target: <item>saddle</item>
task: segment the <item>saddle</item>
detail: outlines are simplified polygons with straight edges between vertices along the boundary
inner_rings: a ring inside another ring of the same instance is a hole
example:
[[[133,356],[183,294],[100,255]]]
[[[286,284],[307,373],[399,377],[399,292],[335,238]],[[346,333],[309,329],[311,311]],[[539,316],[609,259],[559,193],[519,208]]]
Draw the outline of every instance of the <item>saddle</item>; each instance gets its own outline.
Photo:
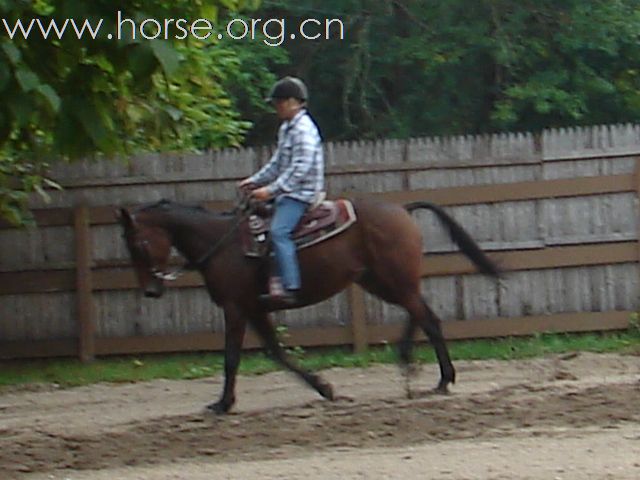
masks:
[[[333,201],[323,201],[313,206],[305,213],[292,233],[292,238],[298,250],[309,247],[332,237],[344,231],[356,221],[356,215],[352,203],[344,198]],[[273,208],[255,208],[253,212],[240,227],[240,235],[245,255],[251,257],[265,257],[270,251],[269,232],[273,214]]]

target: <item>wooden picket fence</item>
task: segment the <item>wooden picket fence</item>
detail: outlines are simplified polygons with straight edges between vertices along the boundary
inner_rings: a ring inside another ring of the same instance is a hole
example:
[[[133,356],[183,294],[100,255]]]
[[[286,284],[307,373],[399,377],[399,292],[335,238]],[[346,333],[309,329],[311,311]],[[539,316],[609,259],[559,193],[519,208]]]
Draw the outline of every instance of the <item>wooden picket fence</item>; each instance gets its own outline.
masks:
[[[626,328],[638,304],[638,262],[640,258],[637,205],[640,200],[640,127],[627,125],[547,131],[540,135],[523,134],[327,144],[328,180],[330,195],[374,195],[399,204],[423,199],[446,206],[508,273],[502,281],[497,282],[475,275],[471,264],[455,250],[432,217],[415,215],[427,241],[422,268],[424,293],[442,318],[446,338],[455,339],[521,335],[550,331],[575,332]],[[52,206],[33,202],[38,230],[20,231],[3,224],[0,233],[0,358],[27,358],[77,355],[85,361],[99,355],[223,349],[224,327],[219,310],[210,305],[198,274],[188,274],[176,282],[162,301],[141,300],[118,230],[114,213],[115,206],[139,204],[165,197],[183,201],[202,200],[212,210],[230,207],[235,183],[267,160],[269,148],[216,152],[202,156],[140,157],[126,163],[89,162],[58,166],[57,175],[67,191],[53,194]],[[310,346],[352,345],[356,351],[399,337],[403,314],[351,286],[346,293],[315,307],[275,315],[275,321],[289,326],[288,344]],[[258,348],[258,339],[250,331],[244,347]]]

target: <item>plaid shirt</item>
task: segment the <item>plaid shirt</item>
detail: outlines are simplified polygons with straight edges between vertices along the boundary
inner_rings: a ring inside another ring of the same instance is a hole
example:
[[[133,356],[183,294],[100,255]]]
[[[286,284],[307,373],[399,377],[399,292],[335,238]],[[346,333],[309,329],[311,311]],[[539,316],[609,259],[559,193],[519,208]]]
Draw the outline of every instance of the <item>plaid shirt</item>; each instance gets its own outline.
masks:
[[[253,183],[259,186],[267,185],[267,189],[275,197],[283,195],[308,203],[313,203],[318,193],[324,189],[324,164],[322,142],[317,126],[304,109],[295,115],[293,119],[283,122],[279,129],[277,149],[268,163],[249,179]]]

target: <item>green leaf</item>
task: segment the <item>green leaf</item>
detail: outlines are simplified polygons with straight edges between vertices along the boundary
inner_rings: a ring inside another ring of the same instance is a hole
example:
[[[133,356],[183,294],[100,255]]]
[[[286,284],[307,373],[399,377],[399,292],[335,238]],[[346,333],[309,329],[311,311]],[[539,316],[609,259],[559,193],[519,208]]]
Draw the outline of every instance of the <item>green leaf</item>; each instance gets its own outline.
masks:
[[[220,0],[220,3],[225,7],[230,10],[236,10],[236,9],[238,6],[238,0]]]
[[[13,65],[17,65],[20,61],[22,56],[20,50],[12,43],[8,41],[3,41],[1,47],[4,52],[6,56]]]
[[[56,112],[59,110],[61,102],[60,98],[57,93],[50,85],[43,84],[39,86],[38,85],[37,90],[47,101],[52,110]]]
[[[8,138],[11,132],[12,127],[11,122],[6,113],[2,110],[0,110],[0,143],[4,143]],[[1,163],[0,165],[0,173],[2,170]]]
[[[50,196],[40,185],[37,184],[33,186],[35,191],[47,204],[51,201],[51,197]]]
[[[137,123],[144,119],[144,109],[134,104],[129,104],[126,108],[126,113],[130,121]]]
[[[183,116],[183,112],[179,109],[173,106],[169,105],[169,106],[164,107],[164,111],[176,122],[180,120]]]
[[[214,4],[209,3],[202,6],[200,12],[202,17],[216,23],[218,16],[218,7]]]
[[[24,212],[12,205],[4,204],[0,206],[0,214],[9,222],[14,225],[22,225],[25,219],[23,214]]]
[[[9,68],[5,62],[0,60],[0,91],[4,90],[6,86],[7,86],[11,79],[11,73]]]
[[[259,8],[261,3],[261,0],[239,0],[238,10],[255,10]]]
[[[33,0],[33,6],[34,12],[38,14],[43,16],[50,15],[55,11],[55,7],[45,0]]]
[[[44,177],[42,180],[44,184],[51,188],[62,191],[63,189],[63,187],[58,183],[48,178]]]
[[[32,102],[29,95],[18,94],[14,94],[6,100],[9,109],[12,113],[17,126],[22,126],[28,123],[34,111]]]
[[[74,104],[74,108],[73,113],[80,122],[83,128],[92,140],[96,146],[102,149],[107,149],[109,139],[107,130],[96,108],[95,104],[84,101],[75,101]]]
[[[136,81],[143,80],[147,77],[151,76],[155,71],[158,65],[158,61],[152,49],[146,44],[136,44],[131,50],[128,57],[129,68]]]
[[[113,64],[109,61],[105,55],[99,55],[94,59],[94,63],[103,70],[108,73],[114,73],[114,68]]]
[[[27,93],[31,91],[40,85],[40,81],[37,75],[32,71],[26,68],[22,67],[22,68],[17,69],[15,76],[23,92]]]
[[[156,58],[161,65],[166,75],[169,76],[173,75],[178,70],[180,63],[179,56],[177,52],[168,41],[158,40],[151,40],[151,48]]]

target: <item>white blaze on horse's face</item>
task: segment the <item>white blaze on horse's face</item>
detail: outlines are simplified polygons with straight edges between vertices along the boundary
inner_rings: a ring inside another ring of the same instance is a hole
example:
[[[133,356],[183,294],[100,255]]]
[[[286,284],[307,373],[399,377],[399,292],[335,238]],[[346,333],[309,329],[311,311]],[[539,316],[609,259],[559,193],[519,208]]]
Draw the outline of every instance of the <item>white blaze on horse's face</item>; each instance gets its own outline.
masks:
[[[164,230],[159,228],[147,225],[133,214],[129,213],[126,209],[120,209],[120,222],[124,229],[124,236],[139,284],[145,296],[153,298],[161,297],[165,289],[163,279],[164,274],[167,270],[171,249],[171,242]]]

